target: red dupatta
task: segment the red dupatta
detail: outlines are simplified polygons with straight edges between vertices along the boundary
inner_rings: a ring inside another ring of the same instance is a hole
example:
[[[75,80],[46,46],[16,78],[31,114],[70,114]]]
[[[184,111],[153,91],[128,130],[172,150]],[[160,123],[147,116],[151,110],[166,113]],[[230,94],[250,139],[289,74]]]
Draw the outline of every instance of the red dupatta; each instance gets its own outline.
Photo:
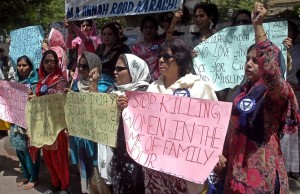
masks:
[[[39,78],[39,79],[36,90],[36,94],[37,96],[41,96],[45,94],[46,93],[41,92],[42,87],[47,87],[47,89],[51,88],[52,87],[59,82],[63,80],[65,80],[65,78],[63,75],[61,68],[56,63],[56,68],[54,72],[53,72],[48,75],[46,75],[46,73],[42,64],[43,63],[41,63],[38,74]]]

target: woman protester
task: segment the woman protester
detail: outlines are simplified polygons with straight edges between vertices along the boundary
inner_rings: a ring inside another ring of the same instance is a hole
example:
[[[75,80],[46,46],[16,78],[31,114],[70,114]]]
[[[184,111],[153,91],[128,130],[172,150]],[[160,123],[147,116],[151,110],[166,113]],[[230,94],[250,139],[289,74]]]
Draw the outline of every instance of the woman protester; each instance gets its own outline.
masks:
[[[252,22],[255,33],[255,44],[248,49],[247,60],[245,67],[245,75],[248,81],[239,87],[233,97],[233,107],[231,119],[224,147],[223,154],[228,160],[225,183],[225,193],[289,193],[288,180],[280,145],[280,138],[282,134],[297,132],[298,116],[298,105],[293,91],[289,84],[284,80],[280,68],[280,49],[268,39],[262,24],[267,12],[262,3],[255,3],[254,9],[252,13]]]
[[[231,21],[232,19],[231,24],[231,26],[248,25],[252,24],[251,17],[251,12],[249,12],[249,11],[245,9],[240,9],[242,10],[237,10],[233,15]]]
[[[60,31],[59,31],[54,28],[52,28],[47,39],[46,38],[42,44],[42,46],[44,51],[51,49],[51,50],[55,51],[59,59],[59,65],[62,70],[64,76],[68,79],[67,66],[67,58],[65,48],[65,42],[63,36]]]
[[[193,64],[190,49],[182,39],[174,37],[166,41],[160,46],[158,58],[161,76],[147,88],[147,92],[161,93],[164,94],[176,95],[187,94],[184,96],[195,98],[199,98],[213,100],[218,100],[211,85],[207,82],[201,82],[199,76],[193,75]],[[145,183],[146,193],[176,193],[180,194],[187,193],[201,193],[204,189],[204,185],[197,184],[157,171],[145,168]]]
[[[133,45],[132,49],[132,53],[138,56],[147,62],[150,72],[151,77],[153,81],[158,79],[159,75],[160,75],[159,71],[158,58],[157,60],[158,51],[160,46],[164,40],[159,38],[158,35],[158,22],[155,18],[150,16],[146,16],[142,21],[141,26],[140,28],[143,35],[143,41],[137,43]]]
[[[58,135],[55,142],[51,145],[44,145],[42,148],[44,158],[46,165],[51,177],[51,185],[48,190],[45,191],[44,194],[51,194],[60,191],[60,194],[65,194],[69,193],[69,188],[70,184],[69,179],[69,172],[68,149],[68,142],[66,133],[64,128]],[[39,79],[36,90],[36,95],[40,96],[57,93],[63,93],[64,89],[68,87],[68,83],[62,72],[61,68],[59,66],[59,60],[57,55],[55,51],[51,50],[47,50],[43,54],[39,71]]]
[[[211,36],[216,32],[216,26],[218,23],[219,18],[219,14],[217,6],[215,4],[206,2],[200,2],[195,5],[193,15],[194,13],[194,22],[197,27],[198,27],[199,31],[193,35],[189,33],[186,34],[182,37],[191,49],[192,49],[207,39]],[[171,38],[173,35],[174,30],[176,25],[181,19],[183,15],[182,11],[180,10],[175,13],[175,14],[172,21],[168,31],[166,37],[167,40]]]
[[[103,74],[110,76],[113,80],[114,76],[114,68],[119,56],[126,53],[131,53],[131,52],[128,46],[127,46],[121,42],[119,34],[119,30],[113,22],[105,25],[102,29],[101,37],[102,41],[102,44],[97,47],[96,53],[99,57],[101,59],[103,70],[102,69]]]
[[[110,163],[111,167],[111,176],[112,188],[113,194],[117,194],[121,193],[126,194],[141,194],[145,193],[143,173],[142,170],[142,166],[136,163],[128,154],[126,148],[125,138],[123,124],[121,117],[119,121],[119,126],[117,132],[117,146],[113,150],[113,155],[112,159]],[[125,106],[126,99],[125,94],[126,91],[146,91],[148,87],[150,79],[151,79],[148,67],[146,62],[140,58],[132,54],[125,54],[120,56],[116,64],[114,73],[116,82],[113,87],[109,90],[109,93],[114,93],[118,95],[117,102],[120,113],[120,117],[123,110],[127,105]]]
[[[26,129],[12,123],[10,131],[10,144],[12,148],[16,149],[16,153],[19,160],[20,160],[21,166],[23,173],[24,178],[19,182],[18,181],[17,186],[25,185],[23,189],[27,190],[32,188],[38,184],[38,179],[40,164],[40,151],[37,152],[35,160],[32,160],[30,155],[28,145],[29,147],[29,140],[27,135],[27,131]],[[38,82],[38,75],[31,61],[25,54],[17,59],[17,78],[16,82],[27,85],[30,91],[35,91],[36,86]]]
[[[109,193],[109,188],[100,177],[97,166],[98,164],[97,160],[98,154],[97,147],[97,143],[93,142],[93,141],[73,136],[69,136],[70,144],[70,152],[71,160],[72,164],[78,164],[81,180],[81,192],[93,194],[100,193],[102,194]],[[79,75],[79,79],[74,81],[71,87],[72,91],[77,92],[106,92],[109,86],[113,85],[113,80],[109,80],[108,85],[103,85],[103,82],[100,82],[100,80],[102,69],[101,61],[97,55],[93,53],[85,51],[81,57],[77,66]],[[67,89],[64,91],[67,92],[71,90]]]
[[[86,51],[94,53],[96,52],[96,49],[101,42],[100,38],[97,34],[97,30],[96,25],[94,21],[90,19],[86,20],[83,20],[81,24],[80,28],[73,22],[71,22],[65,21],[65,25],[68,30],[68,32],[66,36],[66,47],[70,49],[77,49],[77,60],[75,63],[76,65],[80,58],[83,53],[83,51]],[[74,77],[72,74],[73,80],[77,79],[77,72],[76,67],[73,67],[72,71],[75,71]],[[73,33],[75,33],[77,37],[73,40]]]

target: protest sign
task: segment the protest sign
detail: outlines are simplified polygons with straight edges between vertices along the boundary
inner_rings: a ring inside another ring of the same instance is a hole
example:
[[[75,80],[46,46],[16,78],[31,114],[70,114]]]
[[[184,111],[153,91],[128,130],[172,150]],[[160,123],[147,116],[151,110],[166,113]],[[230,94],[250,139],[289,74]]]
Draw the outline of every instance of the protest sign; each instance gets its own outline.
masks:
[[[61,94],[52,94],[43,96],[36,97],[29,101],[26,105],[26,119],[28,127],[28,135],[30,138],[30,145],[40,148],[44,145],[52,145],[55,141],[59,133],[62,129],[66,128],[65,115],[63,108],[65,104],[66,98]]]
[[[28,93],[27,95],[28,88],[26,85],[13,82],[4,81],[0,80],[0,119],[8,122],[16,124],[24,128],[27,128],[26,120],[25,119],[25,110],[26,102],[28,98]]]
[[[240,84],[244,77],[244,66],[246,62],[247,50],[249,47],[255,43],[255,35],[252,25],[242,25],[244,26],[229,27],[219,31],[193,49],[197,52],[197,57],[194,58],[194,67],[197,75],[199,75],[202,81],[208,81],[213,82],[214,90],[217,91],[227,88],[232,88],[235,86]],[[281,49],[282,53],[281,60],[282,58],[282,70],[285,71],[285,67],[284,63],[287,53],[286,49],[282,43],[287,36],[288,25],[286,21],[281,21],[277,22],[264,23],[263,26],[268,38]]]
[[[32,61],[34,65],[35,68],[39,68],[40,63],[42,58],[42,45],[41,41],[43,40],[44,34],[43,30],[41,26],[31,26],[29,27],[23,28],[11,31],[10,33],[11,41],[9,49],[9,53],[10,59],[15,68],[16,68],[17,64],[17,60],[20,56],[25,55],[29,57]]]
[[[125,133],[127,152],[136,162],[148,168],[156,170],[197,183],[203,183],[207,178],[219,160],[219,155],[221,155],[231,112],[232,103],[207,100],[168,95],[145,92],[125,92],[129,100],[128,107],[124,109],[122,114]]]
[[[181,6],[182,8],[183,0],[128,0],[124,1],[116,0],[66,0],[65,9],[66,16],[68,20],[75,20],[96,18],[105,17],[121,16],[130,15],[135,15],[155,13],[163,12],[172,11],[178,10]]]
[[[70,135],[79,137],[91,140],[95,142],[115,147],[116,141],[116,137],[118,125],[118,112],[116,102],[116,94],[94,93],[76,93],[72,92],[67,94],[67,98],[65,108],[65,113],[66,121],[69,131]]]

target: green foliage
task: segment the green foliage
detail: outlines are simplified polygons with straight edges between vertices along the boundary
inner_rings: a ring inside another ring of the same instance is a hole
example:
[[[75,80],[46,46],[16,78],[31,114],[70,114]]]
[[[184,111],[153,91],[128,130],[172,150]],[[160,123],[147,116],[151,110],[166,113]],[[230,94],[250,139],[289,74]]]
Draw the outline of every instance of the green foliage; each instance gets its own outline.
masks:
[[[228,14],[228,10],[230,9],[237,10],[242,9],[246,9],[250,11],[251,12],[253,6],[255,1],[257,0],[211,0],[210,2],[215,4],[218,6],[220,17],[221,22],[228,21],[229,19]]]

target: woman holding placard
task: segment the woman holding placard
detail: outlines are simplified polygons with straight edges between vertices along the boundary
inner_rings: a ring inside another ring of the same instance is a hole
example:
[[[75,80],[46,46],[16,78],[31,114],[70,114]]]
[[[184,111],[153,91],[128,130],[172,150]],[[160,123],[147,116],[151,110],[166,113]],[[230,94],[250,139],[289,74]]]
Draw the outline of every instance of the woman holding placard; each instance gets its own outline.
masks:
[[[111,177],[108,177],[112,184],[112,193],[117,194],[121,193],[126,194],[143,194],[145,191],[143,177],[142,166],[136,163],[128,154],[126,150],[125,136],[123,126],[121,115],[122,110],[125,108],[124,104],[126,100],[125,91],[146,91],[148,87],[150,79],[151,79],[147,63],[140,58],[132,54],[125,54],[120,56],[116,64],[114,73],[116,82],[112,88],[107,92],[114,93],[118,95],[117,102],[120,113],[120,119],[119,126],[117,132],[117,143],[116,148],[113,149],[113,154],[112,159],[110,163],[111,167]],[[106,158],[100,157],[99,164],[107,163],[105,164],[109,166],[109,161],[106,161]],[[101,149],[103,151],[103,146],[99,145],[99,155],[101,155]],[[105,169],[106,168],[100,165],[99,168]]]
[[[159,66],[161,75],[158,80],[152,83],[149,87],[147,91],[150,92],[167,94],[185,96],[195,98],[200,98],[204,99],[217,100],[216,94],[208,82],[201,82],[199,76],[193,75],[194,70],[193,69],[192,55],[188,46],[181,38],[172,38],[163,43],[160,48],[158,57],[159,61]],[[204,189],[204,185],[197,184],[160,172],[146,168],[145,169],[145,183],[146,193],[155,193],[159,192],[164,193],[176,193],[180,194],[189,193],[201,193]]]
[[[223,152],[228,161],[225,183],[225,193],[289,193],[288,180],[280,145],[280,139],[282,134],[297,133],[297,127],[299,120],[297,100],[291,87],[283,78],[280,68],[280,49],[268,39],[262,24],[267,12],[262,3],[255,3],[254,9],[252,13],[252,21],[255,33],[255,44],[248,49],[247,60],[245,66],[245,75],[248,81],[239,87],[233,96],[233,107],[232,114]]]
[[[27,130],[17,125],[13,124],[12,123],[10,131],[10,143],[11,147],[16,149],[16,153],[20,161],[23,172],[24,177],[19,183],[18,181],[17,187],[25,184],[24,191],[30,189],[37,185],[40,163],[40,150],[36,154],[36,158],[34,161],[31,159],[28,147],[28,141]],[[35,91],[36,84],[38,83],[38,75],[30,59],[25,55],[17,58],[17,79],[16,81],[22,84],[26,84],[30,90]]]
[[[69,177],[69,172],[68,149],[68,143],[67,136],[64,129],[58,134],[55,142],[51,145],[44,145],[42,149],[45,162],[48,170],[51,176],[51,182],[52,184],[47,191],[43,193],[47,194],[55,193],[61,190],[60,194],[69,193],[69,184],[70,186]],[[59,60],[57,55],[55,51],[51,50],[47,50],[43,54],[39,71],[39,79],[38,84],[36,90],[36,95],[41,96],[49,94],[59,93],[63,93],[64,89],[68,87],[68,83],[62,72],[61,68],[59,66]]]
[[[100,176],[97,166],[98,164],[97,159],[98,155],[97,148],[97,143],[89,140],[73,136],[69,136],[70,144],[70,150],[71,162],[78,165],[81,178],[81,189],[82,193],[92,193],[90,194],[98,193],[105,194],[109,193],[109,189]],[[89,52],[84,52],[80,59],[77,66],[79,75],[79,79],[74,81],[71,87],[72,91],[77,92],[106,92],[109,86],[113,85],[113,80],[109,76],[105,75],[101,76],[102,68],[101,62],[99,58],[96,54]],[[71,90],[67,89],[64,91],[67,92]],[[106,84],[102,84],[104,80]],[[102,81],[100,83],[100,76]]]

